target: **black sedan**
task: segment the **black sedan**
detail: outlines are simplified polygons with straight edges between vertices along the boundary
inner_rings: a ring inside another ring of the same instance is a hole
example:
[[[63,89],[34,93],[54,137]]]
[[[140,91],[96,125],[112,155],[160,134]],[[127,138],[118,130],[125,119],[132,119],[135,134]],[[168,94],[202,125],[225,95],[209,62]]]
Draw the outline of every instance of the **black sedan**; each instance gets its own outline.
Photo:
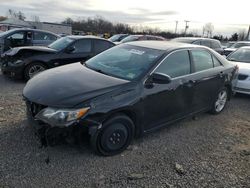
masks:
[[[2,55],[1,62],[2,60],[2,70],[3,74],[13,77],[20,78],[24,78],[27,80],[34,76],[36,74],[47,69],[67,64],[81,61],[85,61],[98,54],[114,46],[115,44],[107,40],[95,37],[89,36],[68,36],[60,39],[51,44],[47,47],[36,46],[22,47],[13,48]]]
[[[85,130],[90,138],[93,149],[98,153],[104,155],[113,155],[125,150],[133,138],[154,130],[196,113],[208,111],[214,114],[220,113],[224,108],[232,93],[232,81],[237,70],[236,66],[229,63],[221,56],[208,48],[189,44],[154,41],[139,41],[120,45],[112,48],[88,60],[85,64],[77,63],[45,71],[31,79],[24,88],[23,95],[27,105],[28,118],[39,133],[42,141],[47,143],[52,142],[57,137],[61,138],[73,135],[78,138],[82,137]]]

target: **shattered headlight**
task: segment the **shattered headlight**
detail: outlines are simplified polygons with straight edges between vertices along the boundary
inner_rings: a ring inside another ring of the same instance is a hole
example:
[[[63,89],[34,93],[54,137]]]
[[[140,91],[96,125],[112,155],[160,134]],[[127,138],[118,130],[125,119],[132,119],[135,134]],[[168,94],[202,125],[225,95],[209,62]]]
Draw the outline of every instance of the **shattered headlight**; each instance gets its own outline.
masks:
[[[89,107],[78,109],[57,109],[48,107],[40,111],[35,117],[35,118],[44,122],[47,123],[52,126],[65,127],[69,126],[78,120],[86,115],[90,108]]]

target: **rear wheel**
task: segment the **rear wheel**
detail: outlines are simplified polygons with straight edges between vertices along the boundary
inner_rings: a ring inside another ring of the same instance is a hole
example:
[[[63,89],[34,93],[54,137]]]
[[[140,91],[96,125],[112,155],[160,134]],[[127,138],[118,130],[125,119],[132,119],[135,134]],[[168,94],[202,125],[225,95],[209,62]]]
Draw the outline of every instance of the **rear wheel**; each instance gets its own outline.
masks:
[[[31,79],[32,77],[41,72],[45,70],[46,70],[46,66],[43,64],[38,62],[36,63],[32,63],[27,66],[24,71],[24,78],[27,80]]]
[[[103,124],[103,128],[94,135],[91,138],[91,145],[95,152],[101,155],[109,156],[117,154],[123,151],[128,147],[132,140],[134,133],[134,125],[131,119],[128,117],[124,115],[117,115],[111,118]]]
[[[228,90],[225,86],[224,88],[220,90],[218,94],[211,110],[211,113],[215,114],[219,114],[225,107],[228,100]]]

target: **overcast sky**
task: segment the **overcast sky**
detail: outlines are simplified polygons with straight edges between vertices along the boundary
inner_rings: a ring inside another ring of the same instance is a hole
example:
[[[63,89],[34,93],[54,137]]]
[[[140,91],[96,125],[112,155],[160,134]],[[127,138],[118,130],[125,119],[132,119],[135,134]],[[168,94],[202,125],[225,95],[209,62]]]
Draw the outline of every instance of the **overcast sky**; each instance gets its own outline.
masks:
[[[22,11],[29,20],[34,15],[39,16],[41,21],[54,22],[59,22],[68,17],[75,19],[83,17],[91,17],[97,15],[101,16],[113,22],[120,22],[135,25],[140,25],[152,27],[157,27],[163,30],[175,31],[175,21],[179,21],[178,28],[178,32],[184,31],[184,20],[189,20],[189,30],[199,33],[202,31],[202,27],[205,23],[210,22],[215,26],[214,34],[232,34],[232,32],[237,32],[243,29],[247,30],[250,23],[250,0],[201,0],[137,0],[54,0],[0,0],[0,15],[6,15],[7,9],[13,9],[17,11]]]

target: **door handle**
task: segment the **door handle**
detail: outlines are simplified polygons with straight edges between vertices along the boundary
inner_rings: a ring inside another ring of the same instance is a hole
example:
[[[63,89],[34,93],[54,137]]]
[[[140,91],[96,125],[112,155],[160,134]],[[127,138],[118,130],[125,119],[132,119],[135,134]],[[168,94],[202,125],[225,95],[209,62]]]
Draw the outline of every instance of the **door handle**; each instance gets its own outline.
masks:
[[[222,78],[224,76],[224,72],[222,70],[219,74],[220,77]]]
[[[185,86],[190,88],[193,87],[196,82],[195,80],[189,80],[189,81],[183,84]]]

